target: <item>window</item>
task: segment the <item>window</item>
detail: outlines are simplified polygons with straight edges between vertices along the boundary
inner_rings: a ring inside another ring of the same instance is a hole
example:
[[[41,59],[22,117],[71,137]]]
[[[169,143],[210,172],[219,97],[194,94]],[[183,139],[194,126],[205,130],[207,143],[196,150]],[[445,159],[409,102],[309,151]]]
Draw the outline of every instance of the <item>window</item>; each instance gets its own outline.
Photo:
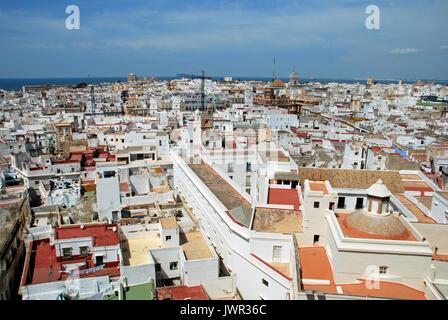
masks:
[[[104,265],[104,256],[100,255],[98,256],[96,256],[96,266],[100,266]]]
[[[170,262],[170,270],[177,270],[178,268],[178,262]]]
[[[268,281],[264,279],[262,279],[262,282],[264,286],[268,287],[269,285]]]
[[[251,164],[252,163],[248,162],[246,164],[246,170],[247,172],[251,172]]]
[[[354,208],[358,209],[362,209],[363,207],[363,198],[357,198],[356,203],[356,207]]]
[[[319,202],[314,202],[314,208],[319,208],[320,204]]]
[[[282,246],[273,246],[273,262],[279,262],[281,261],[282,251]]]
[[[233,164],[232,163],[228,163],[228,172],[233,172]]]
[[[387,274],[388,268],[387,266],[380,266],[380,270],[379,273],[382,274]]]
[[[87,246],[81,246],[80,249],[80,254],[82,257],[86,257],[88,255],[88,251],[89,247]]]
[[[339,197],[338,199],[338,203],[337,208],[340,209],[345,209],[345,197]]]
[[[165,241],[167,241],[171,240],[171,236],[166,236],[165,239]]]
[[[71,247],[69,248],[63,248],[62,251],[64,257],[67,258],[72,256],[72,249]]]

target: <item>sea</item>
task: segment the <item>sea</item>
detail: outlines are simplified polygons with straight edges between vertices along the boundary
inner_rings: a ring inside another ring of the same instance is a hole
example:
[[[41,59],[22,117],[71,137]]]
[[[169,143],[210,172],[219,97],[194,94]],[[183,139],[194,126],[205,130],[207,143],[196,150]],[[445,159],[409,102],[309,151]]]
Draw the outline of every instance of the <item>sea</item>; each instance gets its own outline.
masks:
[[[16,78],[12,79],[0,78],[0,89],[11,91],[21,90],[24,86],[37,85],[61,85],[74,86],[81,83],[85,83],[91,85],[95,85],[109,83],[126,82],[128,78],[124,77],[74,77],[72,78],[32,78],[22,79]],[[317,82],[324,83],[345,83],[350,84],[365,83],[367,79],[339,79],[307,78],[300,79],[301,83]],[[247,81],[249,80],[270,82],[273,78],[265,77],[249,77],[245,76],[243,77],[233,77],[233,80]],[[438,80],[422,79],[423,82],[428,83],[432,83],[444,85],[448,85],[448,80]],[[399,80],[389,79],[374,80],[381,84],[389,84],[398,83]],[[168,80],[179,79],[179,76],[162,76],[158,77],[153,77],[160,80]],[[415,83],[417,80],[401,80],[405,83]],[[223,80],[225,77],[210,77],[214,80]],[[289,78],[280,78],[282,81],[287,82]]]

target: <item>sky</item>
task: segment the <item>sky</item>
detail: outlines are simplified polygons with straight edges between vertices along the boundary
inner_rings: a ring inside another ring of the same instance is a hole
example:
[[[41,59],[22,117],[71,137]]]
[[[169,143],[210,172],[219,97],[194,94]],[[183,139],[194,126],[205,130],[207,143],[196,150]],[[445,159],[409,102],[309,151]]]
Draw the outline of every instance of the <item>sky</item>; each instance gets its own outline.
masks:
[[[448,35],[448,0],[368,0],[135,0],[0,0],[0,78],[97,77],[126,76],[130,71],[140,76],[173,76],[179,73],[197,74],[203,69],[211,76],[237,76],[272,77],[274,56],[276,61],[276,75],[286,78],[295,66],[300,78],[363,79],[372,76],[377,79],[448,79]],[[370,30],[365,27],[366,7],[372,4],[380,8],[380,30]],[[66,29],[66,8],[70,5],[77,5],[80,10],[80,30]]]

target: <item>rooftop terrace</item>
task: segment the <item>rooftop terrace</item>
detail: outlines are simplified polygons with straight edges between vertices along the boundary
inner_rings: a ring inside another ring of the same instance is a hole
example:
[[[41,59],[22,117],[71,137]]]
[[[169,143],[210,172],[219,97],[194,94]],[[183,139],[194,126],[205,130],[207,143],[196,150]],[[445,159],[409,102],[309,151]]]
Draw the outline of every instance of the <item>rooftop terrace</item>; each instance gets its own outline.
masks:
[[[328,282],[328,285],[303,284],[304,290],[310,290],[328,293],[350,295],[364,297],[371,297],[410,300],[425,300],[425,293],[402,284],[382,281],[379,281],[377,288],[368,288],[364,280],[359,280],[355,283],[341,284],[335,283],[333,272],[326,251],[324,247],[307,247],[305,248],[299,248],[299,251],[302,279],[313,280],[323,280]]]
[[[202,286],[195,286],[191,287],[183,286],[178,286],[176,287],[165,287],[156,289],[157,296],[157,300],[208,300],[207,294]]]
[[[25,265],[24,277],[23,285],[38,284],[64,280],[70,275],[64,271],[65,269],[64,264],[85,263],[85,268],[89,268],[96,267],[92,257],[73,259],[62,261],[56,257],[56,251],[55,246],[50,245],[49,239],[36,241],[32,243],[30,256],[28,265]],[[120,271],[118,266],[106,266],[102,269],[91,273],[80,275],[81,278],[96,277],[106,275],[113,277],[120,276]]]
[[[328,191],[325,182],[321,181],[310,181],[309,184],[310,190],[313,191],[320,191],[324,193],[324,194],[328,194]]]
[[[298,190],[294,189],[295,188],[289,189],[283,189],[269,188],[268,195],[268,201],[267,199],[268,204],[279,205],[290,205],[294,206],[294,211],[299,211],[299,205],[300,207],[299,199]]]
[[[255,213],[252,229],[259,232],[286,233],[297,233],[303,231],[302,225],[302,221],[303,217],[299,211],[265,208],[256,208]]]
[[[181,246],[185,255],[187,260],[193,260],[208,259],[213,258],[212,254],[203,237],[200,231],[194,231],[193,232],[181,233],[180,236]]]
[[[402,194],[395,194],[395,197],[413,214],[418,220],[418,222],[425,223],[435,223],[435,221],[431,218],[425,215],[423,211],[415,204],[413,203]],[[417,197],[417,199],[422,198],[430,198],[428,197]],[[432,196],[431,198],[431,203],[432,201]]]
[[[121,240],[121,245],[124,264],[127,266],[139,265],[146,264],[150,262],[149,250],[154,249],[162,248],[162,242],[155,232],[139,232],[139,234],[125,239]]]

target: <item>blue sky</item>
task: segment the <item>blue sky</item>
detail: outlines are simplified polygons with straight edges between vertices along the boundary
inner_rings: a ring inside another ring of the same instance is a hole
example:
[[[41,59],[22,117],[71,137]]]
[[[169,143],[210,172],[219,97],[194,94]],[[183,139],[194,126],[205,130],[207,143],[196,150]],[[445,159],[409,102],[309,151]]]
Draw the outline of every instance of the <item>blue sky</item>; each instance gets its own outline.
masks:
[[[393,1],[373,0],[182,0],[57,0],[0,0],[0,78],[45,77],[125,76],[129,72],[145,75],[171,76],[180,73],[198,73],[203,67],[209,75],[258,76],[272,76],[272,60],[276,57],[278,75],[287,76],[295,64],[300,77],[333,78],[365,78],[371,75],[378,79],[448,79],[448,18],[448,0],[397,0]],[[371,3],[381,8],[381,30],[367,30],[365,26],[365,8]],[[81,13],[81,29],[70,31],[65,28],[65,7],[72,4],[78,5]]]

